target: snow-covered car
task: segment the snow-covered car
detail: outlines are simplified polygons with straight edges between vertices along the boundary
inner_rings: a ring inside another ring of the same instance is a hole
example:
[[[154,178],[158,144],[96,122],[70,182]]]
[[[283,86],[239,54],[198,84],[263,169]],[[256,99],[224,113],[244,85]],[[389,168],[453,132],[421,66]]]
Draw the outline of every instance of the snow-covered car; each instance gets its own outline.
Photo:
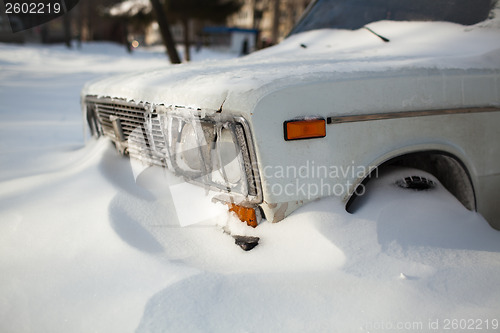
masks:
[[[214,199],[224,202],[244,221],[255,227],[261,217],[273,222],[280,221],[306,202],[327,196],[337,196],[350,212],[356,197],[364,193],[364,184],[386,166],[412,167],[430,173],[467,208],[481,213],[494,228],[500,229],[500,128],[500,12],[495,0],[316,0],[311,4],[287,39],[275,46],[238,59],[171,66],[151,72],[109,78],[86,85],[82,93],[83,109],[93,135],[110,137],[120,152],[148,164],[160,166],[215,193]]]

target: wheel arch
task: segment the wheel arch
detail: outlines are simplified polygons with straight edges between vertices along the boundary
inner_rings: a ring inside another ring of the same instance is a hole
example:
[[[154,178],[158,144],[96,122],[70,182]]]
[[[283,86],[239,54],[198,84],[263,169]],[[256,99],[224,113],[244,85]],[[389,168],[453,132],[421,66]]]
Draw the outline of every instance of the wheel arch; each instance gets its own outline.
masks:
[[[419,151],[408,152],[391,157],[376,165],[372,170],[355,188],[351,195],[346,202],[345,208],[349,213],[353,213],[352,205],[358,196],[356,193],[363,193],[359,189],[367,184],[369,180],[381,170],[389,166],[409,167],[421,170],[429,173],[436,177],[440,183],[468,209],[472,211],[477,211],[476,193],[473,180],[466,164],[458,157],[454,154],[443,150],[417,150]]]

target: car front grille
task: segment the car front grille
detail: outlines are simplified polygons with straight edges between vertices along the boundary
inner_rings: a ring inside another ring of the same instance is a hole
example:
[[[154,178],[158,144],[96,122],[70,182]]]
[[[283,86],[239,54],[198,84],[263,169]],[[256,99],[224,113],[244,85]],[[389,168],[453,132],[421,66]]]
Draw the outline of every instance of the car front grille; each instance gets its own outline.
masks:
[[[87,114],[87,118],[92,129],[93,126],[98,135],[110,137],[121,152],[149,164],[166,167],[165,155],[163,152],[166,147],[166,142],[161,127],[160,119],[154,110],[148,111],[149,104],[138,104],[118,100],[88,97],[86,98]]]

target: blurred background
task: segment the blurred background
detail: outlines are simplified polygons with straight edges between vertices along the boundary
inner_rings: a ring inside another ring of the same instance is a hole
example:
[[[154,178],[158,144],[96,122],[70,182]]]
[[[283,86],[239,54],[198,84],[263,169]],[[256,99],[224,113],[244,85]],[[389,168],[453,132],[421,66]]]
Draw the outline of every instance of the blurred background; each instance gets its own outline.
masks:
[[[22,20],[16,19],[15,15],[6,16],[4,7],[0,13],[0,42],[9,43],[39,43],[44,44],[65,43],[68,48],[80,46],[82,42],[95,41],[110,41],[121,44],[131,53],[135,48],[144,46],[165,45],[169,59],[173,63],[190,60],[192,50],[196,51],[202,47],[208,47],[225,52],[237,53],[243,55],[280,42],[289,32],[312,0],[80,0],[78,4],[66,14],[47,23],[13,34],[10,26],[23,24]],[[180,59],[175,46],[184,48],[183,59]],[[5,2],[0,2],[2,8]]]

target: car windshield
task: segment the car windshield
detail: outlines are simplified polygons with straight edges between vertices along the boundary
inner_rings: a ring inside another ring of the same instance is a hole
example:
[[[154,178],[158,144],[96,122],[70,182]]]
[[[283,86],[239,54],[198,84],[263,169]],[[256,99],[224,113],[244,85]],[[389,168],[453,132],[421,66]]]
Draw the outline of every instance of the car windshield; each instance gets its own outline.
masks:
[[[290,34],[294,34],[306,31],[326,28],[347,29],[356,30],[371,22],[383,20],[406,21],[445,21],[467,25],[471,25],[485,20],[498,0],[316,0],[295,27]]]

